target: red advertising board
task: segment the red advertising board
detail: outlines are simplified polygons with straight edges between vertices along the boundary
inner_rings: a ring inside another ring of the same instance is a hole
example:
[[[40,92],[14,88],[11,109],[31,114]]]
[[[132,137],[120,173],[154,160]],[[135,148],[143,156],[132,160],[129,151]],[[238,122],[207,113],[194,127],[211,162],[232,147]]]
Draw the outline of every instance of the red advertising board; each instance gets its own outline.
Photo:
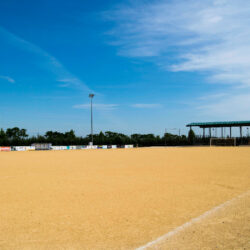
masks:
[[[0,147],[0,151],[11,151],[11,147]]]

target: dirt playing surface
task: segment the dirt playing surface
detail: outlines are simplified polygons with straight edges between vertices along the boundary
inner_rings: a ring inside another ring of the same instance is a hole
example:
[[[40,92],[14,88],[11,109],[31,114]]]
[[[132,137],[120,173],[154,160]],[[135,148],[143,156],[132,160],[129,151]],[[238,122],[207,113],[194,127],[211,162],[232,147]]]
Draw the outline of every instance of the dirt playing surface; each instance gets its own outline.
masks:
[[[43,151],[27,152],[0,152],[0,249],[132,249],[142,246],[211,209],[249,190],[250,186],[250,148],[232,148],[204,147],[200,148],[150,148],[103,150]],[[225,208],[225,213],[222,209],[218,215],[211,217],[211,222],[208,217],[200,224],[194,226],[196,245],[191,246],[191,240],[183,240],[192,232],[187,230],[173,237],[169,247],[162,242],[161,249],[194,249],[198,246],[205,249],[220,249],[226,246],[239,249],[245,247],[250,237],[250,223],[245,223],[249,216],[249,201],[246,196],[246,202],[240,201],[234,206]],[[225,236],[226,232],[230,233],[230,237]],[[230,240],[235,242],[230,246]]]
[[[166,237],[160,241],[147,248],[148,250],[157,249],[171,249],[180,250],[184,249],[188,250],[199,249],[250,249],[250,191],[229,202],[229,205],[222,205],[219,209],[200,220],[199,219],[194,223],[170,237]]]

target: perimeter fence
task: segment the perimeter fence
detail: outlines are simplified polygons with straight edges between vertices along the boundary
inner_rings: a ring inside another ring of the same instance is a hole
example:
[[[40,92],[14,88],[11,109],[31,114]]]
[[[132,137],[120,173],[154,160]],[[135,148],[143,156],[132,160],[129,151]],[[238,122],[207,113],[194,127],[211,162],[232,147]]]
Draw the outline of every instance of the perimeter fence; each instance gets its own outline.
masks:
[[[126,148],[126,149],[135,147],[132,145],[95,145],[91,146],[87,145],[80,145],[62,146],[54,146],[50,145],[47,147],[43,146],[36,144],[38,145],[30,146],[10,146],[0,147],[0,152],[20,151],[27,151],[46,150],[75,150],[94,149],[113,149]]]

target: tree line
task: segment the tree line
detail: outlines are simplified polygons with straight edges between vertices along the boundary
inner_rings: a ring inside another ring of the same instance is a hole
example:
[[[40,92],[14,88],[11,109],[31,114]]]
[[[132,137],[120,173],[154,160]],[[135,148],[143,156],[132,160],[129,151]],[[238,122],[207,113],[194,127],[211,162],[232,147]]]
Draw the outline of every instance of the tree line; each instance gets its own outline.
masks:
[[[121,145],[132,144],[135,146],[171,146],[190,145],[200,143],[208,143],[197,138],[191,129],[188,136],[182,135],[175,135],[170,133],[166,133],[162,136],[151,134],[133,134],[129,136],[124,134],[110,131],[102,132],[93,135],[94,145]],[[0,146],[28,146],[34,143],[52,143],[52,145],[87,145],[91,140],[91,134],[84,137],[76,136],[74,131],[72,130],[65,132],[52,131],[48,131],[43,135],[29,136],[26,129],[21,129],[17,127],[5,129],[0,129]]]

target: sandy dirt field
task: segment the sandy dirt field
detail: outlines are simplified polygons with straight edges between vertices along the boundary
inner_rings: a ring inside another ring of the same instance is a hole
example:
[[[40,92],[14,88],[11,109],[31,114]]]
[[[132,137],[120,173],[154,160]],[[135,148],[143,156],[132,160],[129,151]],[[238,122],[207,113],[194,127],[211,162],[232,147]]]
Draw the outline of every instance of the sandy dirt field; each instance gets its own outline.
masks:
[[[172,249],[179,250],[184,249],[188,250],[199,249],[250,249],[250,193],[247,192],[227,204],[216,211],[201,219],[199,219],[194,223],[179,232],[172,235],[161,240],[146,249]]]
[[[200,148],[148,148],[104,150],[42,151],[28,152],[0,152],[0,249],[54,249],[134,249],[142,246],[173,230],[177,227],[231,199],[247,192],[250,188],[250,148],[246,147],[228,148],[204,147]],[[217,249],[249,249],[250,229],[249,216],[249,196],[245,195],[220,211],[179,233],[154,248],[163,249]]]

